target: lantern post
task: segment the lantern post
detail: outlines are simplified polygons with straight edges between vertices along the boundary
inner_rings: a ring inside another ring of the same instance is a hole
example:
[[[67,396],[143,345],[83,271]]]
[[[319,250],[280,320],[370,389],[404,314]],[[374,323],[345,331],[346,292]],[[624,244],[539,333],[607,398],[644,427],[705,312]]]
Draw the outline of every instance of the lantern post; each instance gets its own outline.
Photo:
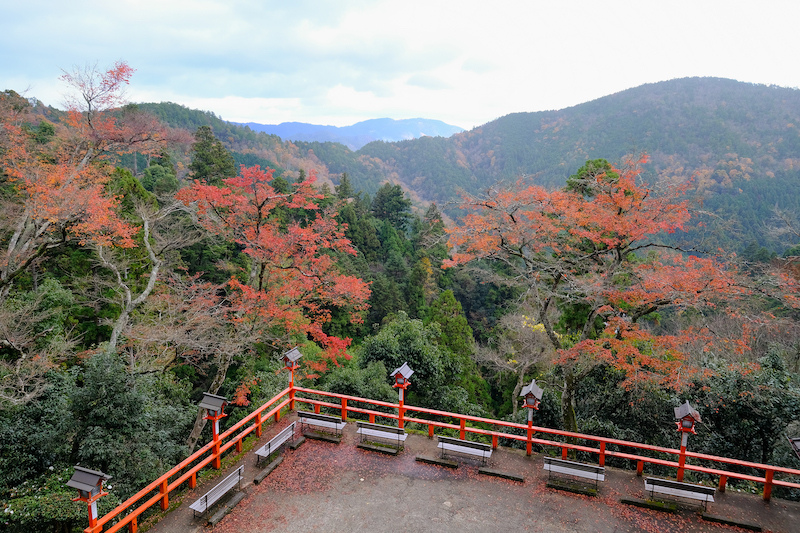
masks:
[[[414,372],[408,365],[406,361],[402,366],[394,370],[390,374],[394,380],[393,388],[398,388],[399,392],[398,428],[404,428],[404,391],[410,383],[409,379]]]
[[[282,360],[284,363],[284,367],[290,371],[290,402],[289,407],[290,411],[294,410],[295,401],[294,378],[294,371],[299,368],[298,360],[302,357],[302,353],[295,347],[282,355]]]
[[[214,451],[215,457],[213,464],[215,469],[221,468],[219,434],[219,421],[227,415],[223,412],[228,400],[224,397],[208,393],[204,393],[203,398],[199,404],[200,408],[206,409],[206,416],[203,418],[212,422],[212,440],[214,443]]]
[[[98,515],[97,508],[97,501],[102,497],[108,494],[103,488],[103,482],[112,478],[110,476],[101,472],[78,466],[75,466],[75,471],[71,478],[65,485],[78,490],[78,497],[71,501],[82,501],[87,503],[89,522],[89,527],[94,528],[97,524]]]
[[[674,414],[677,421],[676,423],[678,431],[681,433],[681,443],[679,459],[679,467],[677,473],[677,480],[682,482],[684,475],[685,455],[688,442],[688,437],[689,433],[696,434],[695,425],[698,422],[702,422],[699,412],[692,407],[687,400],[683,405],[674,408]]]
[[[532,427],[533,411],[539,409],[540,401],[543,395],[543,391],[536,383],[535,379],[533,379],[530,384],[524,387],[523,388],[520,394],[524,399],[524,407],[528,408],[528,420],[527,441],[526,452],[529,457],[532,453],[532,438],[533,432]]]

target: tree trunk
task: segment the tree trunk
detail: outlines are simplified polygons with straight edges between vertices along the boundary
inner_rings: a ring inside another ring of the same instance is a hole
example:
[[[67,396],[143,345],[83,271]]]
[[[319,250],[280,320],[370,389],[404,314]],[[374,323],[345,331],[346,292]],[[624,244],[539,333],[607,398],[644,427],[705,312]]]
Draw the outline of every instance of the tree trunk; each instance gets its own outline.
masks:
[[[221,356],[214,379],[213,379],[208,392],[215,395],[219,390],[224,382],[225,377],[233,357],[233,353]],[[191,455],[194,451],[196,445],[206,424],[205,414],[203,409],[199,409],[195,421],[193,428],[186,442],[187,446],[187,454]]]
[[[518,399],[524,383],[525,368],[517,372],[517,382],[513,391],[511,400],[512,408],[512,420],[516,420],[516,416],[518,411]]]
[[[577,382],[572,368],[565,368],[564,386],[561,399],[562,417],[563,426],[566,431],[578,432],[575,408],[575,390]]]

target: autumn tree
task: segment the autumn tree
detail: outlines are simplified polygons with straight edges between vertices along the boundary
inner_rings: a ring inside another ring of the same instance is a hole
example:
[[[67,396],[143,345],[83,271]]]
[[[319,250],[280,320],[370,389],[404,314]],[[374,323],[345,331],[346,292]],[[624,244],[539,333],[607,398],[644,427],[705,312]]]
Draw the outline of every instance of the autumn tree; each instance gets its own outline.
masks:
[[[572,179],[568,189],[550,191],[520,182],[512,189],[491,189],[485,198],[466,198],[462,206],[470,210],[462,224],[451,231],[449,242],[453,251],[448,267],[483,259],[503,262],[510,277],[524,288],[526,300],[535,308],[534,325],[538,323],[555,351],[564,377],[561,406],[565,429],[577,431],[574,407],[576,385],[596,364],[604,363],[625,371],[627,386],[646,379],[678,387],[693,373],[690,355],[684,348],[688,339],[678,335],[658,335],[649,325],[649,319],[659,310],[702,312],[715,309],[720,300],[743,293],[734,277],[716,258],[684,254],[656,242],[659,234],[680,231],[691,217],[681,188],[671,188],[658,195],[639,180],[644,159],[629,160],[619,169],[599,163]]]
[[[16,281],[50,253],[69,244],[127,248],[135,246],[134,237],[138,229],[118,215],[119,198],[107,191],[112,167],[102,160],[107,156],[134,149],[149,150],[161,145],[160,130],[156,121],[137,113],[121,116],[119,107],[124,101],[123,90],[133,71],[126,63],[120,62],[104,73],[92,68],[64,74],[62,78],[74,91],[68,98],[69,109],[62,123],[52,125],[33,115],[29,105],[9,91],[0,95],[0,157],[3,193],[0,199],[0,247],[0,305],[10,297]],[[20,350],[4,359],[12,373],[3,375],[4,383],[17,383],[18,393],[24,398],[29,397],[30,384],[35,384],[52,363],[52,354],[45,352],[23,354]]]
[[[313,173],[307,180],[294,184],[289,192],[281,193],[272,188],[273,172],[256,167],[242,168],[239,176],[223,180],[223,187],[218,187],[198,182],[179,192],[179,199],[196,206],[198,219],[206,229],[237,243],[250,261],[247,270],[231,278],[227,285],[228,297],[240,320],[249,320],[250,327],[258,327],[261,342],[284,348],[298,336],[311,338],[326,350],[321,360],[305,362],[310,375],[324,371],[341,356],[351,340],[328,335],[324,331],[324,325],[330,321],[332,307],[349,310],[353,321],[359,322],[369,294],[368,285],[357,278],[339,273],[334,254],[356,254],[336,220],[335,207],[321,209],[316,203],[322,196],[313,189],[315,178]]]
[[[72,164],[80,168],[99,158],[112,154],[129,153],[134,151],[155,156],[164,144],[166,132],[157,119],[133,106],[126,106],[125,90],[135,70],[123,61],[117,61],[114,66],[103,72],[94,64],[64,72],[60,79],[71,87],[73,91],[66,95],[67,113],[64,143]]]

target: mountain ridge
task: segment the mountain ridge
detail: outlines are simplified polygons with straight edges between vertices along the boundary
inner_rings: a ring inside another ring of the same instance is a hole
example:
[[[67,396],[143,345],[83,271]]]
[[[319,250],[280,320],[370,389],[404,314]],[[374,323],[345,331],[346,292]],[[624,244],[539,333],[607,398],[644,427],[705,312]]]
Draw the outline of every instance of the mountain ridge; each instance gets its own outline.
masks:
[[[313,142],[337,142],[355,151],[372,141],[381,141],[390,142],[413,139],[425,136],[438,137],[448,137],[456,133],[463,132],[463,128],[451,125],[439,120],[420,118],[405,119],[377,118],[358,122],[348,126],[319,125],[301,122],[284,122],[276,125],[251,122],[234,124],[248,127],[254,131],[276,135],[283,140]]]

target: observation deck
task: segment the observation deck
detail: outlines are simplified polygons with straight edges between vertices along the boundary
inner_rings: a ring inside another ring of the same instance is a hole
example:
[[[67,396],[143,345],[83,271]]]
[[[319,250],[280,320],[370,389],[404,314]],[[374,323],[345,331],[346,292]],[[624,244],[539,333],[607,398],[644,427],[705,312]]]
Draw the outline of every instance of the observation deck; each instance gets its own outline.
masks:
[[[98,521],[98,526],[85,532],[137,531],[143,513],[154,508],[169,509],[171,503],[181,502],[147,530],[156,533],[207,531],[205,519],[194,518],[188,505],[219,481],[219,476],[198,483],[196,474],[222,455],[224,472],[244,463],[244,499],[210,531],[244,533],[273,531],[432,532],[539,531],[543,532],[738,531],[742,529],[711,523],[694,510],[682,509],[672,514],[623,504],[620,499],[646,499],[642,474],[657,469],[659,477],[674,477],[679,467],[706,483],[713,480],[718,492],[707,514],[760,527],[764,531],[793,532],[800,523],[800,503],[770,498],[772,486],[800,488],[800,470],[796,470],[686,452],[682,461],[677,450],[425,409],[293,387],[283,391],[179,465]],[[253,452],[297,418],[293,409],[298,403],[318,411],[388,423],[403,421],[409,433],[403,452],[395,457],[359,449],[355,424],[347,424],[340,444],[310,440],[285,454],[283,462],[257,486],[251,482],[259,471]],[[528,453],[532,445],[546,453],[563,456],[575,449],[606,467],[606,477],[596,498],[547,488],[540,454]],[[491,468],[524,476],[524,483],[478,474],[479,465],[463,462],[456,470],[419,462],[416,456],[437,456],[436,440],[428,437],[445,429],[468,439],[490,441],[495,447]],[[726,487],[727,479],[745,479],[758,494],[739,492]],[[515,440],[524,444],[521,449],[497,445]]]

